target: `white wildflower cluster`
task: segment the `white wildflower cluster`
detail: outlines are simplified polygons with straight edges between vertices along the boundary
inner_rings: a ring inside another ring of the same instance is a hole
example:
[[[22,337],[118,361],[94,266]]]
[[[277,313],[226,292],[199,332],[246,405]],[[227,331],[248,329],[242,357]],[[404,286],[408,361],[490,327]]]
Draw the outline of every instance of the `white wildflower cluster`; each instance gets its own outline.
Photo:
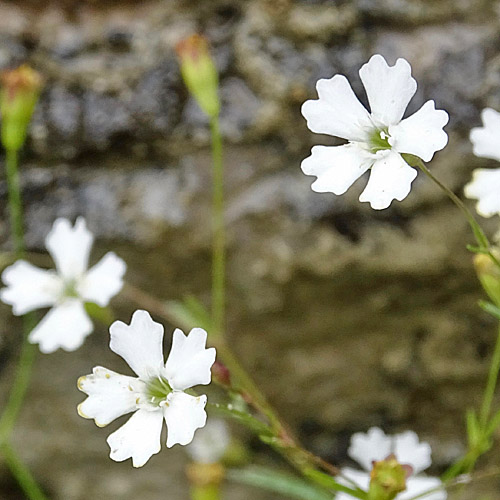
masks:
[[[126,423],[107,437],[111,458],[116,461],[131,459],[134,467],[141,467],[161,449],[161,435],[164,421],[167,428],[166,446],[189,445],[188,451],[196,462],[210,464],[220,460],[230,442],[225,424],[214,420],[193,440],[196,430],[205,427],[207,397],[196,393],[194,387],[211,383],[211,371],[216,355],[215,348],[206,348],[207,331],[196,327],[187,335],[177,328],[173,333],[170,353],[165,363],[163,352],[164,327],[143,310],[138,310],[133,315],[129,325],[117,320],[110,327],[110,348],[127,362],[136,376],[122,375],[99,365],[78,380],[78,388],[88,396],[77,408],[83,418],[93,419],[98,426],[105,426],[123,415],[132,414]],[[417,89],[409,63],[401,58],[391,67],[381,55],[374,55],[359,71],[369,105],[369,112],[359,101],[346,78],[340,74],[317,82],[318,99],[305,102],[301,110],[311,131],[337,137],[348,142],[338,146],[314,146],[309,157],[303,160],[301,167],[305,174],[316,176],[311,188],[317,192],[345,193],[363,174],[370,171],[367,183],[358,199],[377,210],[388,208],[394,200],[403,201],[408,195],[418,171],[408,163],[415,156],[420,161],[428,161],[447,145],[448,137],[443,128],[448,122],[448,113],[435,108],[435,101],[429,100],[415,113],[405,118],[404,114]],[[38,344],[41,352],[50,353],[60,349],[74,352],[94,329],[85,305],[94,304],[104,308],[122,288],[126,264],[111,251],[89,269],[89,257],[94,239],[81,216],[73,226],[67,219],[57,219],[45,240],[46,247],[55,262],[55,270],[40,269],[22,259],[4,270],[2,277],[5,287],[0,292],[0,300],[12,306],[14,315],[22,315],[37,309],[50,309],[29,335],[29,341]],[[353,434],[348,453],[363,469],[343,468],[340,481],[350,488],[354,484],[368,491],[373,463],[393,457],[411,472],[406,479],[406,490],[396,495],[396,500],[407,500],[430,491],[425,497],[430,500],[445,500],[447,495],[439,479],[421,474],[431,465],[431,448],[410,431],[388,437],[380,428],[372,428],[365,434]],[[465,188],[465,196],[477,200],[477,212],[486,218],[500,213],[500,168],[482,168],[474,171],[472,180]],[[500,161],[500,113],[486,108],[482,113],[483,127],[473,129],[470,136],[476,156]],[[350,496],[342,491],[336,495],[336,500],[347,500]]]

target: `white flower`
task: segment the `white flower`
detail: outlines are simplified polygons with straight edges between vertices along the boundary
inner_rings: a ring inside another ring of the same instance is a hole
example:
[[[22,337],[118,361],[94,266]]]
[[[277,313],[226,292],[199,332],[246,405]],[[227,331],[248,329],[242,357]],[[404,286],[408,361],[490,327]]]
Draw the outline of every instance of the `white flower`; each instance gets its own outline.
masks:
[[[358,71],[366,91],[371,110],[370,114],[356,97],[347,79],[342,75],[336,75],[329,79],[322,79],[317,82],[318,100],[307,100],[301,108],[310,131],[339,137],[348,140],[347,144],[339,146],[313,146],[311,155],[302,162],[301,168],[305,174],[318,177],[311,187],[315,192],[331,192],[337,195],[343,194],[358,178],[371,168],[370,178],[359,199],[363,202],[370,202],[372,209],[386,209],[394,199],[401,201],[408,195],[417,172],[405,162],[400,153],[412,154],[430,162],[435,152],[444,148],[448,140],[447,134],[441,129],[448,123],[448,114],[444,111],[435,109],[434,101],[428,101],[414,114],[404,119],[403,115],[417,88],[416,82],[411,76],[411,67],[405,59],[398,59],[394,66],[388,66],[382,55],[375,55]]]
[[[206,424],[205,406],[207,399],[205,395],[195,397],[183,391],[197,385],[208,385],[211,380],[211,367],[215,360],[215,348],[205,349],[207,334],[203,329],[194,328],[187,337],[178,328],[174,331],[171,351],[165,364],[163,354],[163,326],[153,321],[146,311],[138,310],[133,314],[130,326],[118,321],[110,326],[110,348],[127,362],[138,377],[124,376],[102,367],[95,367],[92,374],[79,378],[78,388],[89,396],[77,409],[81,417],[94,419],[97,426],[105,426],[120,416],[128,413],[135,412],[125,424],[109,436],[107,441],[111,449],[110,457],[117,462],[132,458],[133,467],[141,467],[161,449],[160,438],[164,418],[168,429],[167,448],[177,443],[185,445],[191,442],[195,431]]]
[[[55,221],[51,230],[46,237],[45,244],[56,265],[56,271],[38,268],[21,259],[3,271],[2,278],[7,287],[0,290],[0,299],[5,303],[13,306],[13,315],[21,315],[39,308],[51,307],[50,310],[29,335],[29,342],[38,343],[41,352],[50,353],[60,348],[69,351],[73,351],[80,347],[93,328],[92,323],[84,308],[85,302],[94,303],[102,307],[107,306],[111,298],[121,290],[126,269],[126,263],[112,252],[108,253],[95,265],[88,270],[88,260],[94,237],[88,230],[84,219],[79,217],[73,228],[67,219],[60,218]]]
[[[366,433],[356,433],[351,438],[351,442],[348,452],[349,456],[361,465],[365,471],[361,471],[347,467],[341,470],[343,476],[351,480],[364,490],[368,490],[370,481],[370,472],[372,468],[372,462],[386,459],[390,454],[394,454],[398,462],[402,465],[411,465],[413,472],[406,482],[407,489],[396,496],[396,500],[406,500],[435,488],[439,488],[443,484],[438,478],[415,475],[428,468],[431,464],[431,449],[428,443],[420,443],[416,434],[410,431],[388,437],[380,428],[373,427]],[[447,494],[443,488],[425,496],[425,500],[446,500]],[[336,500],[353,500],[349,494],[340,493],[336,496]],[[345,485],[349,486],[348,481],[342,481]]]
[[[193,441],[186,448],[186,450],[194,462],[206,464],[218,463],[224,455],[230,442],[230,435],[226,424],[223,420],[217,419],[211,419],[204,428],[198,431]]]
[[[496,214],[500,214],[500,168],[495,169],[477,169],[473,171],[473,177],[471,182],[465,186],[464,192],[467,197],[478,200],[476,207],[477,212],[484,217],[490,217]],[[476,156],[494,159],[500,161],[500,114],[491,108],[487,108],[483,110],[481,115],[484,126],[472,129],[470,135],[470,139],[473,144],[473,151]]]

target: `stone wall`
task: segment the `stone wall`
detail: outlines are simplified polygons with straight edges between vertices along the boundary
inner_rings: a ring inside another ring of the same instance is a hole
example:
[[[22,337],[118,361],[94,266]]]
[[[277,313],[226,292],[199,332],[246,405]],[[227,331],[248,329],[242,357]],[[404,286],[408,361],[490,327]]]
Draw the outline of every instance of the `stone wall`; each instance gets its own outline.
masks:
[[[413,429],[433,445],[437,473],[463,450],[463,412],[479,400],[495,335],[495,323],[475,306],[481,294],[464,244],[472,241],[466,224],[457,211],[433,185],[419,175],[408,198],[379,213],[356,201],[364,180],[342,197],[313,193],[299,166],[313,144],[326,139],[309,133],[299,110],[303,101],[314,96],[316,79],[343,72],[364,101],[357,70],[374,53],[382,53],[392,64],[398,56],[409,60],[420,87],[408,110],[412,112],[428,98],[450,113],[449,146],[430,164],[434,173],[460,195],[474,167],[490,163],[473,157],[467,135],[485,105],[500,109],[500,4],[485,0],[299,0],[70,2],[0,2],[0,68],[28,60],[47,80],[24,156],[23,179],[29,246],[42,251],[43,239],[55,217],[84,215],[99,239],[97,254],[113,247],[129,264],[128,280],[170,300],[192,292],[208,303],[210,280],[210,163],[208,122],[182,86],[174,53],[175,42],[196,30],[210,38],[221,75],[222,127],[227,143],[226,155],[229,240],[229,331],[236,350],[274,404],[314,451],[343,464],[349,434],[379,424],[389,431]],[[98,364],[124,370],[120,361],[107,350],[107,331],[99,327],[79,352],[39,356],[32,390],[16,435],[27,461],[55,500],[77,500],[85,498],[158,499],[167,487],[169,500],[186,497],[179,478],[182,450],[164,451],[140,471],[110,462],[105,438],[108,433],[77,417],[74,407],[83,397],[75,388],[76,378]],[[9,308],[1,306],[2,394],[8,387],[19,342],[19,322],[10,318]],[[6,186],[2,184],[0,238],[7,249],[9,231],[5,210]],[[15,498],[7,472],[0,468],[0,498]],[[118,317],[127,321],[134,307],[119,297],[115,303]],[[474,500],[485,485],[478,483],[470,494]],[[245,493],[236,489],[227,498],[245,498]],[[488,232],[496,230],[495,221],[487,221]]]

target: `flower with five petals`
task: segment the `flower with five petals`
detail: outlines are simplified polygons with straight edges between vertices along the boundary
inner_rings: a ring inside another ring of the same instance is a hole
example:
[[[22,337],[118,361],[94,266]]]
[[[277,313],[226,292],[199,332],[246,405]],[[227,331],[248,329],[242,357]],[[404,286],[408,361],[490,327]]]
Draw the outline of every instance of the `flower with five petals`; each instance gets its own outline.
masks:
[[[373,462],[378,462],[384,460],[392,454],[400,464],[411,467],[412,474],[406,479],[406,490],[396,495],[395,500],[406,500],[422,494],[430,490],[437,489],[424,497],[429,500],[446,500],[447,494],[444,489],[439,489],[442,484],[440,479],[419,474],[431,465],[431,449],[428,443],[420,442],[415,432],[409,431],[391,436],[386,435],[380,428],[373,427],[366,433],[357,433],[352,436],[348,453],[350,457],[361,465],[364,471],[360,471],[349,467],[341,468],[342,476],[353,482],[363,489],[368,490]],[[336,500],[348,500],[353,497],[344,493],[340,493],[336,496]],[[347,485],[350,484],[345,480],[341,481]]]
[[[317,176],[317,180],[311,185],[315,192],[331,192],[337,195],[345,193],[352,184],[367,171],[371,169],[370,178],[359,199],[363,202],[369,202],[373,209],[386,209],[394,199],[401,201],[409,194],[412,182],[417,174],[416,170],[407,164],[401,155],[405,153],[414,155],[425,161],[430,161],[435,153],[446,146],[448,138],[442,128],[448,123],[448,114],[442,110],[436,110],[433,100],[428,101],[414,114],[403,120],[403,116],[409,102],[416,92],[417,84],[411,75],[411,67],[405,59],[398,59],[394,66],[389,66],[381,55],[375,55],[358,71],[366,92],[371,111],[367,111],[357,98],[344,75],[336,75],[329,79],[322,79],[317,82],[318,99],[306,101],[302,107],[302,112],[311,131],[346,139],[349,143],[339,146],[314,146],[309,157],[303,160],[301,167],[305,174]]]
[[[79,216],[73,228],[67,219],[60,218],[55,221],[45,240],[46,247],[55,262],[56,271],[37,268],[23,259],[3,270],[2,279],[7,286],[0,290],[0,298],[3,302],[13,306],[13,315],[21,315],[40,308],[51,307],[48,313],[29,334],[29,342],[38,343],[41,352],[50,353],[60,348],[69,351],[73,351],[80,347],[86,338],[93,330],[93,325],[84,307],[84,303],[94,303],[102,307],[107,306],[111,298],[121,290],[126,269],[126,263],[112,252],[108,252],[96,265],[88,269],[89,256],[94,238],[91,232],[87,229],[85,220]]]
[[[193,328],[187,337],[178,328],[174,331],[171,351],[165,364],[163,356],[163,326],[153,321],[147,311],[139,310],[133,314],[130,326],[118,320],[110,326],[110,348],[127,362],[138,377],[125,376],[102,367],[95,367],[92,374],[80,378],[77,387],[89,397],[79,405],[78,412],[82,417],[94,419],[97,426],[105,426],[117,418],[128,413],[135,412],[126,423],[108,437],[107,441],[111,449],[110,457],[117,462],[132,458],[133,467],[141,467],[161,449],[160,439],[164,418],[167,428],[167,448],[176,444],[187,445],[192,441],[195,431],[206,424],[205,406],[207,399],[205,395],[194,396],[184,391],[196,385],[208,385],[211,380],[211,367],[215,360],[215,348],[205,349],[207,334],[202,328]]]

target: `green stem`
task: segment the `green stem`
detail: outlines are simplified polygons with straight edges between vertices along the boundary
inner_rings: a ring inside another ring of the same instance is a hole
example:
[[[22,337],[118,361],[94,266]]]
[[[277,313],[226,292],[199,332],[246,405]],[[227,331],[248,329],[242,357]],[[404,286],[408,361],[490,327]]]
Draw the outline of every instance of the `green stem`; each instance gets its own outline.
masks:
[[[8,200],[10,216],[11,231],[14,244],[14,248],[18,258],[23,256],[25,249],[24,241],[23,218],[19,175],[18,166],[18,154],[16,150],[6,150],[6,172],[8,188]]]
[[[491,246],[489,240],[471,212],[457,195],[446,186],[438,179],[434,175],[425,165],[421,159],[415,156],[405,154],[403,156],[408,163],[417,167],[439,187],[461,211],[464,215],[471,228],[478,245],[483,252],[487,254],[496,265],[500,267],[500,262],[491,251]]]
[[[15,377],[12,386],[7,403],[0,418],[0,443],[8,441],[22,406],[30,381],[33,362],[36,352],[36,347],[28,342],[27,337],[30,331],[35,326],[34,316],[28,315],[23,318],[23,323],[25,335]]]
[[[213,181],[212,217],[213,231],[212,268],[212,310],[213,330],[212,335],[223,337],[224,333],[225,313],[225,235],[224,212],[224,178],[222,140],[219,123],[219,118],[217,114],[211,118],[210,122],[212,145]]]
[[[500,370],[500,327],[495,347],[493,354],[489,371],[488,378],[483,398],[480,415],[480,421],[482,428],[486,429],[490,413],[495,391],[496,389],[498,377]]]
[[[31,314],[23,317],[23,325],[24,337],[15,376],[6,405],[0,417],[0,446],[9,467],[23,489],[30,499],[45,499],[29,472],[17,457],[10,446],[9,439],[20,411],[29,385],[36,348],[27,341],[29,333],[35,325],[35,318]],[[21,259],[25,253],[24,231],[22,203],[18,166],[18,150],[6,149],[6,173],[8,188],[8,200],[10,216],[11,230],[16,257]]]
[[[47,500],[47,498],[34,479],[29,470],[21,461],[9,443],[5,442],[1,445],[1,451],[13,475],[16,479],[27,497],[31,500]]]

